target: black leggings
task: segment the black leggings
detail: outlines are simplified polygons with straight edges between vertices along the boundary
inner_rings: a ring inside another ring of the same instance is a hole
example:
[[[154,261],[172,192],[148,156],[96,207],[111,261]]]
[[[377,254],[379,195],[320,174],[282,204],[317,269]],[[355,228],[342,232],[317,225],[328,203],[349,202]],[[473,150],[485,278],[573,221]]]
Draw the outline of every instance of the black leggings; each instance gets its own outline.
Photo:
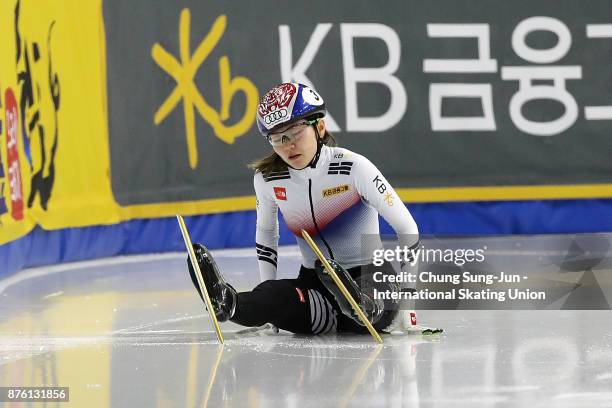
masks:
[[[342,314],[334,298],[320,281],[314,270],[301,266],[297,279],[268,280],[261,283],[251,291],[238,293],[235,313],[231,321],[244,326],[252,327],[270,323],[281,329],[300,334],[323,334],[335,331],[340,332],[367,333],[367,329],[356,322],[351,318]],[[391,265],[387,264],[380,267],[366,265],[348,269],[349,274],[361,285],[360,279],[370,279],[374,271],[381,271],[385,274],[396,274]],[[387,327],[391,322],[397,313],[397,308],[390,304],[385,304],[385,311],[382,317],[374,326],[378,330]],[[378,290],[392,289],[386,283],[376,284]]]

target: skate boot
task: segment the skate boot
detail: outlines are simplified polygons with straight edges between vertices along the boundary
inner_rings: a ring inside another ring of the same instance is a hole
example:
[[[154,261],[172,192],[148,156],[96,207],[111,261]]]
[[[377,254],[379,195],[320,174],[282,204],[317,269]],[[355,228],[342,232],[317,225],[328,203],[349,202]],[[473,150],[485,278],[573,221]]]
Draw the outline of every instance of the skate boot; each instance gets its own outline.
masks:
[[[367,291],[363,291],[356,282],[346,270],[334,260],[327,260],[352,297],[360,307],[372,325],[376,324],[379,320],[383,312],[383,303],[374,299],[372,295],[368,295]],[[346,298],[323,266],[319,261],[315,261],[315,271],[320,280],[329,292],[333,295],[343,314],[351,318],[360,325],[364,325]]]
[[[196,243],[193,247],[201,273],[217,319],[220,323],[228,320],[234,315],[236,304],[236,292],[234,288],[226,282],[209,251],[202,244]],[[190,275],[193,283],[197,290],[202,300],[204,300],[196,276],[196,272],[192,265],[189,256],[187,260]]]

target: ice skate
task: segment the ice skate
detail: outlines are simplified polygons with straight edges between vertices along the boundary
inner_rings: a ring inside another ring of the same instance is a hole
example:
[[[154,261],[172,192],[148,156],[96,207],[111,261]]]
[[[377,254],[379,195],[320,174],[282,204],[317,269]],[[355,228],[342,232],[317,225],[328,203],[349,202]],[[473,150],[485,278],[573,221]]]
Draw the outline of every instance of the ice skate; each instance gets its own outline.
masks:
[[[233,316],[236,305],[236,292],[234,288],[226,282],[208,249],[201,244],[195,243],[193,247],[205,285],[211,301],[216,317],[219,322],[223,322],[228,320]],[[188,257],[187,263],[192,280],[202,299],[203,299],[195,274],[196,273]]]
[[[383,311],[383,302],[375,300],[364,292],[350,275],[343,267],[333,260],[328,260],[328,262],[353,298],[360,307],[372,325],[379,321]],[[345,297],[320,262],[316,261],[315,266],[315,270],[320,280],[329,292],[333,295],[343,314],[350,317],[358,323],[363,326],[363,324]]]

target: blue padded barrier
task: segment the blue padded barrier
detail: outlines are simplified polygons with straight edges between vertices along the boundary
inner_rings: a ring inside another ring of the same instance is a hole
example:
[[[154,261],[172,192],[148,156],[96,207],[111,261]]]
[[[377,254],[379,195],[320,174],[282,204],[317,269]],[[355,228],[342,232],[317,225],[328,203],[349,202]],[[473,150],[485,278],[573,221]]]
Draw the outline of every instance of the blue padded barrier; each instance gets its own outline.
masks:
[[[612,200],[554,200],[550,201],[509,201],[409,204],[409,208],[417,223],[422,234],[537,234],[593,232],[612,232]],[[184,247],[178,226],[174,217],[169,218],[133,220],[114,225],[74,228],[52,231],[36,228],[26,236],[0,247],[0,278],[28,267],[121,255],[175,251],[183,251]],[[194,241],[203,242],[211,249],[254,246],[256,211],[237,212],[186,217],[186,222]],[[281,245],[295,244],[295,240],[281,217],[280,225]],[[394,233],[386,222],[381,221],[381,233]]]

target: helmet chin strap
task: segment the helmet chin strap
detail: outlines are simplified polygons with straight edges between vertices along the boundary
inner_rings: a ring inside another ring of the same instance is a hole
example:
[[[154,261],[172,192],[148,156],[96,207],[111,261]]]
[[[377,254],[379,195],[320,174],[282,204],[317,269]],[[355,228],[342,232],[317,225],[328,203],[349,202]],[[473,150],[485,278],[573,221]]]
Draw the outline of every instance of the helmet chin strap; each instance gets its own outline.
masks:
[[[309,165],[312,168],[316,168],[316,166],[318,162],[323,144],[319,134],[318,129],[316,125],[314,125],[316,141],[317,145],[317,149],[315,154]]]
[[[319,133],[318,129],[316,125],[314,125],[316,141],[317,145],[317,149],[312,159],[307,165],[302,168],[298,169],[288,164],[286,165],[289,167],[295,170],[302,170],[308,167],[315,168],[318,162],[323,144],[323,143],[320,137],[319,138]]]

